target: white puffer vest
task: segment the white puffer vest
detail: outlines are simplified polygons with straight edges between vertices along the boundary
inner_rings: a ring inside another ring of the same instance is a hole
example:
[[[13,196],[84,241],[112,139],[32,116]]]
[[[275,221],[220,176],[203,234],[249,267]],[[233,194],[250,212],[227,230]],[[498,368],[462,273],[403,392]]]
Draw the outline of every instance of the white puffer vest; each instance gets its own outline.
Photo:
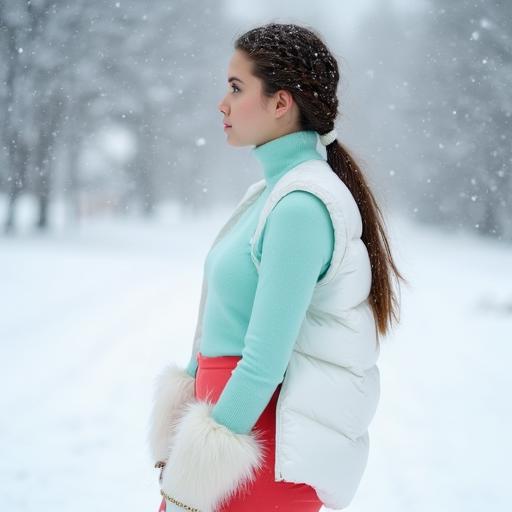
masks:
[[[359,210],[351,193],[325,160],[308,160],[287,171],[275,185],[263,207],[256,230],[251,240],[251,255],[257,270],[260,264],[256,256],[257,243],[269,214],[280,199],[292,190],[303,190],[314,194],[324,202],[332,219],[335,235],[334,249],[330,267],[322,279],[317,283],[283,380],[276,411],[276,435],[275,480],[308,484],[314,487],[320,499],[329,508],[342,509],[348,506],[355,495],[367,463],[369,448],[368,427],[376,411],[380,395],[380,375],[376,364],[379,354],[375,321],[368,299],[371,283],[371,269],[367,249],[361,239],[362,221]],[[267,183],[263,179],[250,186],[228,220],[212,243],[212,248],[237,221],[242,214],[260,195]],[[192,352],[194,359],[200,347],[203,309],[207,291],[207,284],[204,272],[200,305]]]

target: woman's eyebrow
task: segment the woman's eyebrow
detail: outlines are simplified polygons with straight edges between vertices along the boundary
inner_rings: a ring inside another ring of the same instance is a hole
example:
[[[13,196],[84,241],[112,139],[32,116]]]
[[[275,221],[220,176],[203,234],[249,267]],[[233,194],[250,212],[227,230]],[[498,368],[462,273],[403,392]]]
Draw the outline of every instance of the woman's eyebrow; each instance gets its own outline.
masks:
[[[232,81],[237,81],[243,84],[244,82],[238,78],[234,76],[233,76],[228,79],[228,83]]]

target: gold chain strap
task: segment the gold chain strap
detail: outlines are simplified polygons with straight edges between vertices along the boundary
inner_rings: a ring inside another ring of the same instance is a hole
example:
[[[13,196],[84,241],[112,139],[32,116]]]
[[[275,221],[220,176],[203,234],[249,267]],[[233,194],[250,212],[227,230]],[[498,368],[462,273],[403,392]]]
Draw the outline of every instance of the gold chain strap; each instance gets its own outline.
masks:
[[[187,510],[191,512],[200,512],[200,510],[189,506],[180,502],[166,494],[163,490],[160,490],[161,495],[165,497],[166,499]],[[163,468],[165,467],[166,463],[165,461],[157,461],[154,466],[156,468],[162,468],[162,470],[160,476],[160,480],[161,480]]]
[[[166,494],[163,490],[160,490],[161,495],[165,497],[166,499],[179,506],[191,512],[200,512],[200,510],[196,508],[191,507],[188,505],[182,503]]]

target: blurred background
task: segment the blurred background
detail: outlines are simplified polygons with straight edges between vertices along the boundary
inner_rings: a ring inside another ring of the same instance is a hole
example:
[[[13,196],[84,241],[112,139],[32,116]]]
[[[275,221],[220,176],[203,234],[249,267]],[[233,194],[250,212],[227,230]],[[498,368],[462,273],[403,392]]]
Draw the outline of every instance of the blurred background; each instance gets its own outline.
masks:
[[[248,186],[263,175],[249,148],[227,145],[218,104],[227,91],[227,67],[237,35],[270,21],[302,24],[320,32],[340,67],[338,134],[363,167],[383,212],[397,266],[410,283],[401,290],[401,321],[383,342],[381,357],[381,401],[370,430],[370,457],[351,511],[509,511],[512,503],[507,462],[512,457],[509,365],[512,322],[512,87],[512,2],[484,0],[367,0],[252,2],[241,0],[206,1],[0,0],[0,373],[2,381],[0,431],[0,510],[26,511],[157,510],[160,500],[157,470],[152,467],[145,440],[154,377],[167,362],[188,363],[198,307],[204,259],[211,242]]]

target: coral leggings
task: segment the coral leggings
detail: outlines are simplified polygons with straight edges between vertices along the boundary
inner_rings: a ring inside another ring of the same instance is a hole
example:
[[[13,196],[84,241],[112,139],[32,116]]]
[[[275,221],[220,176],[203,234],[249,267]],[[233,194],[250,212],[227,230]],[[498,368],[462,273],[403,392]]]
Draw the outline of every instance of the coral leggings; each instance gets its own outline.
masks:
[[[269,511],[292,512],[317,512],[322,508],[322,503],[315,492],[314,488],[304,483],[296,483],[274,480],[275,437],[275,417],[277,400],[281,387],[281,383],[276,389],[270,401],[253,428],[262,432],[261,439],[263,443],[264,462],[260,470],[255,471],[255,479],[247,486],[247,490],[239,491],[216,512],[265,512]],[[195,398],[216,403],[233,370],[242,356],[226,356],[212,357],[204,356],[199,352],[197,356],[198,366],[196,374],[195,391]],[[165,497],[160,504],[159,512],[167,511]]]

